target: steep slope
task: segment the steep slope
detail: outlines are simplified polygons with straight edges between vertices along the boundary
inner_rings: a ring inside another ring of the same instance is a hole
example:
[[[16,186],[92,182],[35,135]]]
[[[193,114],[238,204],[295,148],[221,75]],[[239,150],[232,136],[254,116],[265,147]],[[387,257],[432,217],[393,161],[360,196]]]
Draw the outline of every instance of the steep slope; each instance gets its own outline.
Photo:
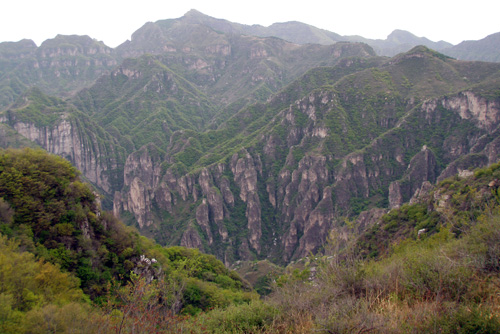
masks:
[[[147,25],[135,33],[131,42],[110,53],[110,49],[86,37],[62,36],[46,42],[38,49],[28,41],[3,46],[9,49],[22,48],[27,53],[56,60],[66,57],[72,69],[65,72],[70,77],[55,84],[65,88],[86,83],[87,76],[78,69],[80,58],[87,54],[92,61],[86,64],[86,71],[97,75],[99,59],[120,59],[128,54],[138,57],[126,59],[112,70],[105,70],[105,64],[99,68],[104,74],[91,86],[81,90],[65,102],[55,100],[35,90],[25,93],[5,113],[1,120],[51,152],[67,157],[81,170],[86,178],[93,182],[111,199],[115,190],[122,190],[123,168],[127,155],[153,142],[161,156],[166,149],[174,131],[199,131],[208,127],[214,127],[252,101],[264,101],[273,93],[312,67],[335,64],[341,59],[354,56],[369,57],[374,55],[370,48],[361,44],[339,44],[332,46],[300,46],[274,38],[262,38],[223,34],[187,19]],[[44,91],[44,82],[34,82]],[[60,71],[56,61],[54,71]],[[72,71],[79,75],[71,78]]]
[[[156,234],[161,242],[176,242],[213,252],[228,262],[238,258],[246,259],[267,257],[285,261],[304,256],[320,247],[332,227],[343,222],[342,217],[376,206],[395,206],[409,199],[424,181],[434,182],[446,168],[465,168],[494,162],[498,157],[497,140],[499,109],[497,64],[459,62],[423,47],[418,48],[382,63],[346,60],[336,67],[313,70],[267,103],[254,105],[233,116],[217,130],[200,134],[185,132],[174,135],[163,159],[154,160],[149,148],[128,159],[125,168],[127,175],[124,189],[114,200],[116,214],[124,213],[146,233]],[[481,158],[471,159],[465,158],[469,153]],[[175,226],[176,233],[168,233]]]
[[[10,150],[0,150],[0,200],[2,204],[2,218],[0,222],[1,231],[9,237],[20,241],[23,248],[41,258],[58,265],[65,271],[75,274],[82,281],[81,286],[87,294],[96,297],[103,294],[105,285],[114,277],[118,279],[120,274],[126,280],[142,252],[138,246],[138,235],[124,228],[112,215],[102,214],[96,194],[79,180],[78,171],[62,158],[52,156],[41,150],[26,149],[22,151]]]
[[[270,93],[275,92],[312,67],[334,65],[340,58],[352,56],[374,56],[373,51],[365,45],[355,44],[344,44],[336,46],[324,46],[316,45],[302,46],[275,38],[267,38],[244,35],[229,22],[214,19],[192,11],[181,18],[147,23],[132,35],[132,39],[117,47],[116,52],[123,57],[137,57],[144,54],[162,55],[160,61],[165,65],[191,81],[209,96],[215,96],[214,102],[225,106],[244,98],[250,97],[264,101]]]
[[[294,332],[305,331],[309,332],[324,331],[335,333],[365,332],[376,333],[428,333],[438,331],[442,333],[472,333],[483,332],[494,333],[500,331],[500,315],[497,308],[500,278],[499,247],[500,232],[498,179],[500,175],[499,163],[487,168],[469,171],[469,175],[455,176],[430,189],[419,203],[392,210],[375,224],[366,234],[347,236],[333,231],[322,254],[316,254],[290,266],[284,275],[277,279],[276,291],[264,302],[277,308],[273,319],[259,316],[259,307],[233,309],[211,323],[211,328],[231,330],[231,315],[243,313],[249,318],[259,317],[263,324],[251,331],[256,333],[279,332],[282,327]],[[207,314],[206,319],[217,318],[218,313]],[[348,221],[345,230],[354,228]],[[359,252],[372,258],[368,259],[361,257]]]
[[[214,115],[216,109],[202,92],[194,85],[165,66],[153,56],[143,56],[136,59],[127,59],[108,75],[101,77],[92,87],[80,91],[73,101],[75,105],[115,137],[119,143],[130,153],[147,143],[154,142],[161,147],[168,142],[170,136],[173,131],[185,129],[198,130]]]
[[[27,92],[14,104],[0,116],[0,121],[6,125],[8,125],[20,135],[48,151],[66,158],[71,161],[76,168],[82,172],[87,179],[107,194],[117,187],[122,187],[121,174],[126,151],[118,145],[117,141],[113,138],[91,119],[77,110],[74,106],[54,97],[48,97],[39,90],[34,88]]]
[[[361,234],[357,241],[357,251],[365,257],[382,257],[389,252],[391,245],[405,239],[414,239],[427,237],[436,233],[445,226],[458,237],[465,236],[483,214],[490,214],[498,209],[498,189],[499,185],[498,178],[500,171],[498,163],[493,163],[486,168],[474,169],[473,165],[468,169],[461,169],[459,174],[454,174],[442,180],[435,185],[426,182],[409,203],[390,211],[379,218],[376,223]]]

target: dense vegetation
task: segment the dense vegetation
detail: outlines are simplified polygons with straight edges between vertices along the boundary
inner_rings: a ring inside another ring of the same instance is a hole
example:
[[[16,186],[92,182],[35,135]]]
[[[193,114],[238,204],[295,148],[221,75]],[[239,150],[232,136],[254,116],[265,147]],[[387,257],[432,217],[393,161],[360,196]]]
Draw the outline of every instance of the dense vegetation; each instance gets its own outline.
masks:
[[[131,326],[148,312],[152,312],[153,303],[157,314],[175,320],[180,314],[195,314],[215,307],[224,308],[231,304],[248,303],[257,296],[239,276],[228,269],[212,255],[201,254],[198,250],[187,249],[180,247],[164,248],[139,235],[134,229],[125,226],[110,213],[102,212],[96,200],[97,195],[79,179],[78,171],[62,158],[50,155],[41,150],[24,149],[0,151],[0,277],[1,331],[9,333],[28,332],[65,332],[74,326],[83,333],[118,326]],[[95,317],[96,323],[91,325],[84,322],[86,316]],[[99,306],[92,309],[92,303]],[[147,298],[142,295],[147,290]],[[40,322],[45,323],[37,329]]]
[[[22,248],[48,261],[59,265],[62,269],[76,274],[81,280],[84,291],[94,297],[102,294],[107,281],[120,276],[127,278],[133,266],[132,259],[141,256],[142,249],[140,245],[138,233],[124,227],[111,214],[101,213],[96,201],[96,196],[89,187],[81,182],[78,177],[78,171],[63,159],[47,155],[43,150],[27,150],[21,151],[8,150],[1,153],[0,160],[0,193],[5,218],[0,227],[3,234],[19,240]]]

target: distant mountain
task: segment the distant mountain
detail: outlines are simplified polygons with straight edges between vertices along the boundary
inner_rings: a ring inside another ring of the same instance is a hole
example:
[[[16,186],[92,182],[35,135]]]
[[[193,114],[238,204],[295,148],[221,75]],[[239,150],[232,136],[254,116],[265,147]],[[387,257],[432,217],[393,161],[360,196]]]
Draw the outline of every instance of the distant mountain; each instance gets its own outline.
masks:
[[[275,23],[267,27],[259,25],[246,25],[235,23],[222,19],[213,18],[195,10],[191,10],[181,18],[155,22],[160,25],[168,25],[175,21],[181,20],[192,23],[197,23],[210,27],[215,30],[229,34],[240,34],[264,37],[277,37],[298,44],[316,44],[329,45],[340,41],[361,42],[370,45],[378,55],[391,57],[399,53],[405,52],[418,45],[423,45],[431,49],[442,52],[453,57],[457,57],[464,60],[500,61],[499,40],[498,34],[491,35],[480,41],[466,41],[456,46],[445,41],[434,42],[424,37],[418,37],[407,31],[401,30],[394,30],[385,40],[379,39],[370,39],[359,36],[345,36],[296,21]]]
[[[384,40],[374,40],[356,36],[349,36],[344,39],[351,41],[363,42],[373,47],[377,54],[383,56],[393,56],[399,53],[405,52],[418,45],[423,45],[431,49],[439,51],[453,46],[452,44],[442,41],[434,42],[424,37],[418,37],[404,30],[395,30]]]
[[[476,41],[464,41],[457,45],[443,50],[442,52],[458,59],[465,60],[477,60],[493,62],[500,62],[500,32],[492,34],[480,40]]]
[[[310,25],[295,21],[280,23],[275,23],[268,27],[257,25],[247,25],[230,22],[226,20],[213,18],[195,10],[191,10],[181,19],[183,19],[209,26],[215,30],[231,34],[240,34],[263,37],[278,37],[291,42],[299,44],[316,44],[329,45],[339,41],[345,41],[346,39],[335,33],[320,29]]]
[[[113,49],[87,36],[70,36],[58,35],[53,39],[45,40],[39,48],[32,40],[24,40],[17,42],[0,43],[0,110],[13,102],[25,90],[35,86],[52,95],[67,96],[92,83],[101,75],[117,65],[118,61],[113,54]]]
[[[143,53],[145,49],[150,53],[161,53],[175,49],[175,44],[182,44],[184,48],[188,47],[200,49],[204,44],[211,43],[217,38],[224,39],[246,36],[265,37],[276,37],[295,44],[313,44],[330,45],[340,41],[346,41],[340,35],[316,28],[312,26],[298,22],[276,23],[269,27],[265,27],[258,25],[244,25],[210,17],[192,9],[182,17],[177,19],[170,19],[147,23],[133,34],[131,40],[120,45],[116,49],[120,55],[125,57],[136,55],[133,50]],[[210,38],[208,34],[207,27],[211,29]]]
[[[372,40],[357,36],[344,36],[306,24],[298,22],[275,23],[268,27],[257,25],[244,25],[210,17],[192,9],[181,18],[146,23],[132,35],[132,39],[113,49],[87,36],[67,36],[59,35],[52,39],[46,41],[39,47],[31,40],[0,43],[0,109],[7,107],[26,89],[36,86],[46,93],[62,97],[70,96],[85,87],[89,86],[100,76],[109,72],[128,57],[136,57],[146,53],[171,55],[177,52],[200,55],[205,52],[204,47],[212,48],[210,52],[214,55],[228,53],[228,44],[249,41],[254,37],[276,37],[295,44],[304,45],[309,44],[330,45],[340,42],[362,42],[372,47],[378,55],[391,56],[407,51],[416,45],[423,45],[438,51],[449,50],[449,55],[465,59],[493,61],[498,58],[498,49],[487,39],[479,52],[467,51],[467,57],[458,45],[456,50],[447,42],[433,42],[423,37],[417,37],[406,31],[396,30],[384,40]],[[277,67],[262,64],[260,71],[275,70]],[[286,84],[293,76],[278,80]],[[295,48],[288,44],[287,49]],[[203,66],[199,63],[191,66]],[[175,61],[181,61],[181,56]],[[275,89],[279,86],[274,83]]]
[[[251,36],[268,37],[274,36],[298,44],[316,44],[329,45],[340,41],[359,42],[365,43],[373,47],[377,54],[383,56],[393,56],[398,53],[405,52],[418,45],[423,45],[438,51],[452,46],[452,44],[442,41],[438,42],[433,42],[424,37],[418,37],[408,32],[400,30],[396,30],[388,36],[386,40],[374,40],[365,38],[358,36],[342,36],[338,34],[303,23],[295,21],[280,23],[275,23],[267,27],[259,25],[245,25],[231,22],[226,20],[213,18],[195,10],[191,10],[184,16],[178,19],[174,19],[158,21],[155,24],[164,28],[170,27],[176,22],[182,22],[192,24],[199,24],[227,34],[242,34]]]

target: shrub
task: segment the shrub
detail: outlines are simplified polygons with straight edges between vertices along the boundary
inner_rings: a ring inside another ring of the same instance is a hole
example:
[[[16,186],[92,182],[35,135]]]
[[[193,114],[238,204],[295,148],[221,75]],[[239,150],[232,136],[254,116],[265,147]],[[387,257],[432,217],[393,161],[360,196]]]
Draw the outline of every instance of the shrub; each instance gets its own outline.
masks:
[[[188,329],[193,333],[263,333],[272,326],[274,318],[277,314],[277,309],[267,303],[256,300],[246,304],[236,305],[232,305],[225,309],[215,309],[209,312],[204,313],[193,319],[188,324]]]

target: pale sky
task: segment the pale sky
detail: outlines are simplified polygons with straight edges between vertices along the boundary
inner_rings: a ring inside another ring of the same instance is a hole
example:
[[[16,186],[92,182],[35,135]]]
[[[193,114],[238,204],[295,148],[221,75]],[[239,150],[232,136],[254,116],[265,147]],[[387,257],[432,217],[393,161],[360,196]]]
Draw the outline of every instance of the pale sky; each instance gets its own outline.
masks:
[[[0,41],[17,41],[25,38],[34,40],[37,45],[59,34],[87,35],[102,42],[111,47],[115,47],[130,38],[131,34],[147,22],[180,17],[192,8],[210,16],[244,24],[258,24],[266,26],[276,22],[299,21],[343,35],[360,35],[367,38],[384,39],[395,29],[406,30],[420,37],[426,37],[434,41],[444,40],[453,44],[457,44],[464,40],[477,40],[500,31],[500,0],[477,0],[473,1],[451,0],[422,0],[418,1],[390,0],[309,0],[305,1],[259,0],[242,1],[212,0],[120,0],[87,0],[83,1],[65,0],[5,0],[0,7]]]

